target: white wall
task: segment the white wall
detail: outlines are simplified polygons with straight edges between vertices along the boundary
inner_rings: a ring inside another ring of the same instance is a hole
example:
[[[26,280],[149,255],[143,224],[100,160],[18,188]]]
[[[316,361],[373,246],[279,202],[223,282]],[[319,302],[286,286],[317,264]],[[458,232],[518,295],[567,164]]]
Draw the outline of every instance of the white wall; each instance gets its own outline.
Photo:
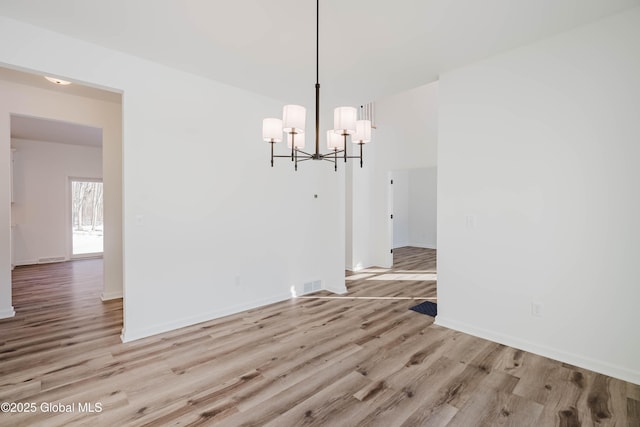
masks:
[[[0,62],[34,70],[46,70],[52,74],[123,91],[124,233],[124,340],[131,340],[286,298],[290,295],[290,287],[321,279],[324,288],[344,292],[344,172],[334,173],[325,162],[305,162],[297,174],[286,161],[270,169],[268,145],[261,140],[261,118],[279,114],[284,103],[232,87],[4,18],[0,18],[0,37],[22,42],[0,45]],[[9,164],[0,148],[0,175],[5,175]],[[6,270],[2,265],[0,289],[5,290]],[[0,199],[0,222],[5,216]],[[0,147],[8,145],[8,141],[0,140]],[[2,231],[0,243],[4,242],[6,232]]]
[[[410,183],[408,170],[402,170],[398,171],[393,171],[391,175],[393,180],[393,185],[391,188],[393,192],[392,196],[393,214],[393,248],[408,246],[410,239],[410,200],[409,191]]]
[[[16,139],[12,139],[11,143],[14,148],[14,202],[12,206],[13,240],[13,259],[15,265],[36,264],[40,258],[70,258],[71,254],[69,194],[69,177],[77,177],[102,179],[102,148]]]
[[[102,128],[103,134],[102,172],[104,187],[104,218],[105,224],[104,247],[104,278],[102,298],[107,299],[122,297],[122,190],[121,186],[122,166],[122,107],[120,103],[106,102],[79,96],[75,96],[0,80],[0,166],[0,174],[9,176],[10,136],[10,114],[16,114],[72,122]],[[4,294],[0,301],[0,317],[14,315],[11,303],[11,255],[10,232],[11,215],[10,194],[10,179],[0,181],[0,264],[0,294]],[[20,232],[17,226],[13,232]]]
[[[438,82],[429,84],[376,101],[376,123],[377,129],[373,130],[373,141],[365,147],[365,168],[353,167],[353,177],[357,187],[351,199],[354,221],[351,225],[347,219],[346,244],[357,257],[352,265],[361,267],[376,266],[391,267],[392,257],[390,250],[393,246],[392,229],[389,216],[393,208],[390,196],[390,174],[394,171],[423,168],[435,167],[437,162],[437,140]],[[347,179],[347,186],[354,184]]]
[[[437,245],[437,167],[411,169],[407,171],[408,177],[408,246],[436,249]]]
[[[640,119],[640,7],[624,13],[441,75],[440,86],[438,181],[438,312],[437,323],[634,382],[640,384],[640,356],[638,262],[640,258],[640,167]],[[531,303],[542,304],[542,317],[531,316]]]
[[[0,138],[2,138],[0,149],[0,262],[0,318],[13,317],[15,313],[12,303],[11,276],[11,210],[10,206],[11,198],[11,176],[10,127],[10,117],[7,111],[0,115]]]
[[[348,270],[356,271],[373,265],[371,262],[373,246],[365,243],[370,241],[377,232],[373,224],[374,219],[371,204],[374,197],[371,191],[371,183],[375,177],[375,164],[376,160],[375,151],[370,149],[372,144],[367,144],[363,150],[364,164],[361,169],[358,162],[349,162],[345,167],[345,181],[347,197],[345,202],[348,206],[347,211],[345,241],[346,239],[346,266]]]

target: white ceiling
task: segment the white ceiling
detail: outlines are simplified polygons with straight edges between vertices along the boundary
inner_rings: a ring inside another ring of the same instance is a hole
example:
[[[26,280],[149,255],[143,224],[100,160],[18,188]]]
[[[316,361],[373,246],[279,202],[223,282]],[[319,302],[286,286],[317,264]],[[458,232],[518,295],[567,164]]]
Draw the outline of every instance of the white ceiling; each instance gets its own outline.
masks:
[[[102,147],[102,129],[84,125],[61,121],[11,114],[11,138],[39,141],[98,147]]]
[[[0,14],[194,73],[291,102],[306,101],[312,93],[315,80],[315,1],[309,0],[0,0]],[[571,28],[640,4],[638,0],[320,0],[320,79],[324,100],[353,103],[363,102],[433,81],[444,71]]]

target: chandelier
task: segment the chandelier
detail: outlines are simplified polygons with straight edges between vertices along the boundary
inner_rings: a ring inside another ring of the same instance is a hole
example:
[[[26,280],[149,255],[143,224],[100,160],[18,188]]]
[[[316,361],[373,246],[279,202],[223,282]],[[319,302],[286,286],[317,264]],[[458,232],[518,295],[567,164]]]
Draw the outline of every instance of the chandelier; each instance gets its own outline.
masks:
[[[284,105],[282,119],[276,118],[263,118],[262,139],[270,144],[271,158],[271,168],[274,164],[274,158],[290,158],[296,171],[298,162],[310,160],[323,160],[333,162],[336,172],[339,158],[344,159],[345,164],[351,158],[360,159],[360,168],[363,164],[363,145],[371,141],[371,120],[357,120],[357,108],[346,106],[334,108],[334,127],[326,132],[327,153],[320,153],[319,100],[320,93],[319,74],[319,0],[316,0],[316,72],[315,95],[315,153],[310,153],[303,151],[305,144],[305,130],[306,108],[299,105]],[[291,154],[283,155],[274,155],[274,145],[284,139],[287,141],[287,148],[291,150]],[[350,135],[352,143],[359,146],[359,156],[348,155],[347,148],[347,139]]]

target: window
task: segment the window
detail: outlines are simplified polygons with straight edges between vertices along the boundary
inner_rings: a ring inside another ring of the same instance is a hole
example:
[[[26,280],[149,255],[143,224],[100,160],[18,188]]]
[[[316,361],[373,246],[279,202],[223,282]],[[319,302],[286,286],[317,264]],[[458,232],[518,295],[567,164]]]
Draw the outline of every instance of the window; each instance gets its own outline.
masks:
[[[103,234],[104,230],[103,215],[103,183],[100,181],[93,180],[71,179],[71,210],[72,232],[72,256],[94,255],[103,253]]]

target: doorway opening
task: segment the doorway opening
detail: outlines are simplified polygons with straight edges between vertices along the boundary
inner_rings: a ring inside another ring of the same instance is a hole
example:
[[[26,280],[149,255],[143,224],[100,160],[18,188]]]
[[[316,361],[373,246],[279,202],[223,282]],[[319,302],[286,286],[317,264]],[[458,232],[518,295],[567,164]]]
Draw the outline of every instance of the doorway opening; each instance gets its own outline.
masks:
[[[37,272],[36,283],[45,276],[49,294],[64,298],[60,282],[50,277],[57,271],[84,271],[85,267],[94,270],[91,274],[97,282],[95,287],[83,289],[92,292],[91,298],[101,302],[94,307],[106,307],[110,300],[123,299],[122,242],[122,93],[116,90],[110,91],[78,83],[63,87],[50,85],[43,78],[44,73],[0,67],[0,81],[7,93],[10,132],[0,132],[0,150],[11,150],[12,181],[10,207],[11,228],[10,245],[11,267],[15,266],[14,275],[28,270]],[[100,209],[91,213],[82,211],[83,219],[75,218],[76,237],[82,233],[90,245],[73,245],[74,225],[71,178],[86,182],[97,182],[92,190],[96,197],[87,197],[87,211],[90,202]],[[21,284],[13,277],[6,288],[3,282],[0,291],[3,295],[9,290],[9,297],[0,304],[0,317],[40,316],[39,312],[21,309],[26,306],[23,299],[19,310],[14,310],[11,302],[21,291],[16,291]],[[0,194],[0,202],[9,203],[9,193]],[[36,302],[42,299],[41,294],[27,293]],[[74,292],[71,296],[84,303],[84,296]],[[123,317],[121,304],[116,315]],[[75,279],[75,274],[64,278]],[[3,310],[6,304],[11,310]]]
[[[91,179],[80,179],[72,178],[70,181],[71,189],[70,194],[71,214],[72,248],[71,252],[72,258],[90,257],[102,255],[104,247],[103,241],[104,231],[103,202],[103,184],[101,180]]]
[[[404,247],[413,247],[429,249],[436,249],[437,239],[437,167],[429,167],[421,168],[398,170],[390,172],[390,180],[393,184],[389,186],[388,209],[390,209],[389,230],[391,244],[393,249]]]

